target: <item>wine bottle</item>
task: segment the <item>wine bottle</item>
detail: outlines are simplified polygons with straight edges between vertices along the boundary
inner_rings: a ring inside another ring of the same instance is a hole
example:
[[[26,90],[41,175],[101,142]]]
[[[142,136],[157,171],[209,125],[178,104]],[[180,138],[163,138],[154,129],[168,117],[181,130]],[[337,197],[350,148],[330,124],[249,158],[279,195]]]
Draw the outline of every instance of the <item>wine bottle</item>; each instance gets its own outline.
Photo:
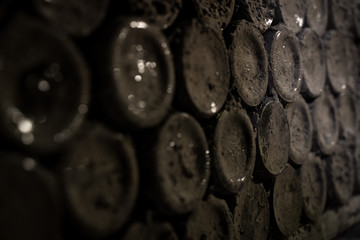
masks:
[[[140,156],[144,194],[156,212],[168,215],[182,214],[190,212],[201,199],[203,196],[207,187],[210,173],[210,166],[209,151],[205,134],[199,123],[191,116],[185,113],[177,112],[169,116],[162,125],[145,135],[138,143]]]
[[[220,239],[227,240],[234,239],[233,232],[233,227],[228,208],[225,201],[216,198],[210,195],[207,200],[199,202],[194,210],[190,215],[187,221],[185,229],[185,235],[184,239],[192,240],[203,239]]]
[[[259,157],[256,162],[256,170],[257,174],[264,175],[265,178],[268,174],[275,176],[282,172],[286,166],[288,161],[290,149],[290,134],[289,125],[285,111],[280,102],[276,100],[277,101],[269,101],[263,106],[257,128],[257,141],[259,153]]]
[[[183,4],[183,0],[169,0],[165,1],[153,0],[124,0],[120,1],[116,0],[110,0],[110,4],[109,9],[110,15],[120,16],[129,15],[135,16],[146,19],[146,21],[152,24],[157,26],[162,29],[166,29],[171,26],[178,16]]]
[[[335,100],[331,93],[325,92],[319,97],[315,100],[312,114],[313,118],[314,127],[316,142],[319,149],[322,153],[328,155],[332,153],[334,149],[337,144],[339,135],[339,122],[338,111]]]
[[[348,149],[343,146],[339,144],[335,152],[331,157],[328,162],[329,184],[329,202],[333,205],[341,205],[346,204],[353,195],[355,180],[355,173],[352,156]]]
[[[235,0],[235,8],[233,16],[233,20],[245,19],[247,21],[253,23],[254,26],[262,32],[265,32],[271,25],[273,21],[275,14],[276,3],[275,0],[267,0],[263,1],[251,0]]]
[[[285,236],[288,237],[296,231],[300,225],[300,221],[302,212],[302,203],[301,188],[298,177],[294,169],[288,164],[283,171],[276,177],[273,189],[272,196],[272,206],[274,215],[274,219],[280,232]]]
[[[329,0],[329,20],[328,25],[330,29],[335,29],[338,31],[347,31],[351,29],[353,25],[353,13],[352,8],[353,4],[353,0]]]
[[[325,47],[327,71],[327,77],[332,88],[335,93],[339,93],[347,88],[347,84],[348,68],[346,58],[347,60],[346,51],[346,47],[344,39],[345,36],[338,32],[334,30],[329,30],[331,31],[327,31],[323,37]]]
[[[303,208],[306,215],[310,220],[315,221],[323,212],[325,210],[327,197],[327,183],[326,166],[324,162],[318,157],[316,157],[313,153],[307,154],[307,158],[302,165],[300,169],[300,181],[302,196],[303,204]]]
[[[358,0],[353,0],[354,5],[353,10],[353,15],[355,30],[355,32],[359,38],[360,36],[360,1]]]
[[[119,133],[115,133],[96,123],[92,123],[87,125],[83,133],[62,156],[62,164],[60,172],[61,183],[68,214],[72,223],[81,235],[93,238],[103,238],[112,234],[120,229],[128,219],[136,200],[138,185],[138,171],[134,148],[129,138]]]
[[[67,1],[45,0],[32,0],[33,5],[38,14],[42,16],[45,20],[52,24],[54,27],[62,30],[71,35],[79,37],[86,37],[100,25],[105,17],[109,1],[107,0]]]
[[[304,99],[299,95],[293,102],[286,105],[285,110],[287,118],[289,124],[290,138],[290,159],[296,164],[302,164],[305,160],[312,147],[313,127],[312,117],[308,106]]]
[[[151,25],[147,22],[139,18],[129,19],[121,18],[117,18],[109,23],[89,42],[89,48],[93,51],[90,56],[94,72],[94,80],[95,90],[94,94],[96,99],[95,104],[98,111],[98,116],[103,114],[103,120],[117,128],[121,128],[125,130],[136,130],[153,127],[159,124],[169,112],[175,89],[175,80],[173,62],[172,56],[166,39],[157,26]]]
[[[237,194],[236,199],[236,205],[234,209],[234,224],[235,232],[234,239],[242,239],[249,240],[253,239],[262,240],[266,240],[268,235],[270,218],[270,212],[269,203],[267,198],[267,194],[262,184],[256,183],[249,181],[241,191]]]
[[[245,111],[234,108],[232,109],[223,111],[216,124],[213,139],[213,167],[216,184],[220,191],[224,193],[235,193],[239,192],[246,182],[252,179],[252,174],[254,169],[255,163],[256,147],[254,130],[250,120]]]
[[[225,29],[228,24],[229,24],[231,19],[233,15],[235,4],[235,0],[190,0],[195,10],[197,18],[205,24],[209,25],[209,26],[220,30]]]
[[[90,90],[89,74],[87,66],[81,54],[69,39],[28,16],[18,15],[1,31],[0,50],[0,80],[2,87],[0,91],[0,132],[6,140],[27,151],[40,155],[45,155],[55,152],[78,132],[87,113]]]
[[[270,87],[274,87],[282,99],[288,102],[293,101],[298,93],[300,92],[302,81],[303,70],[298,40],[295,34],[291,32],[288,28],[283,25],[276,25],[278,26],[271,27],[264,35],[266,50],[267,48],[269,59],[269,83]]]
[[[306,12],[305,17],[306,15],[306,23],[318,36],[322,36],[325,33],[328,21],[328,0],[308,0],[307,3]]]
[[[0,154],[0,190],[1,194],[0,203],[0,225],[0,239],[7,240],[13,239],[18,240],[26,239],[31,240],[46,240],[51,239],[58,240],[62,239],[61,232],[61,217],[62,211],[59,199],[58,185],[53,175],[40,165],[34,158],[15,152],[6,152],[2,151]]]
[[[177,90],[176,91],[176,106],[181,109],[188,111],[197,117],[202,118],[209,118],[216,115],[226,101],[230,83],[230,71],[227,52],[224,41],[221,35],[213,29],[205,27],[202,23],[194,19],[180,26],[172,33],[171,40],[171,47],[176,57],[175,62]]]
[[[255,106],[259,105],[265,96],[268,84],[268,58],[263,37],[259,31],[254,26],[254,25],[244,20],[231,23],[229,27],[226,30],[226,37],[230,62],[232,77],[234,78],[232,88],[235,88],[238,93],[245,103],[250,106]]]
[[[338,100],[338,104],[337,104],[339,112],[339,127],[340,138],[343,139],[349,144],[353,146],[355,145],[357,132],[357,121],[358,117],[357,112],[357,107],[355,99],[352,94],[349,90],[346,90],[339,95]]]
[[[301,30],[304,25],[305,21],[306,5],[306,1],[304,0],[276,0],[276,3],[277,7],[275,13],[274,24],[284,23],[289,30],[295,33],[297,33]]]
[[[298,36],[303,64],[303,83],[301,91],[305,97],[310,98],[315,98],[319,96],[323,91],[326,80],[326,62],[324,48],[321,39],[314,31],[309,28],[305,28],[300,32]]]
[[[354,162],[355,180],[355,184],[354,191],[355,193],[359,193],[360,191],[360,175],[358,174],[360,171],[360,147],[359,140],[357,140],[355,149],[354,154]]]

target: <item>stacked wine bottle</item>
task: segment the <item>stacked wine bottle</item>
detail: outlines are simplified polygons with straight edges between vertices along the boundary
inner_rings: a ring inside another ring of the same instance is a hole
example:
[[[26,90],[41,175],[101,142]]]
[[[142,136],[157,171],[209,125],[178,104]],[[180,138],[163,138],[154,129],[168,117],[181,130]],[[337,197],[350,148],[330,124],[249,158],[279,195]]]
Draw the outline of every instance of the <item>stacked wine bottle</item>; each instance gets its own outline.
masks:
[[[3,0],[0,7],[0,239],[58,240],[101,239],[107,240],[156,239],[202,240],[207,239],[301,239],[301,231],[315,223],[330,211],[337,211],[360,193],[360,61],[360,1],[354,0],[133,0],[81,0],[73,1],[45,0],[17,1]],[[329,239],[324,232],[319,238]]]

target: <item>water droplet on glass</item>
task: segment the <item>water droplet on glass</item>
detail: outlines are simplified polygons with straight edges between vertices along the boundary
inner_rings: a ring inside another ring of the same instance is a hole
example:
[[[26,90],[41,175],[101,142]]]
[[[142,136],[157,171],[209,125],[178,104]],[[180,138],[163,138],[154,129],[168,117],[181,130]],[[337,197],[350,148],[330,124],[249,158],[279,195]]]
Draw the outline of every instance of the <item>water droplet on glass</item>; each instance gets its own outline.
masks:
[[[80,104],[78,108],[78,112],[81,114],[86,114],[88,110],[88,108],[86,104]]]
[[[175,142],[173,141],[172,140],[169,144],[170,147],[174,147],[175,146]]]
[[[130,94],[129,96],[128,94],[128,100],[131,101],[134,99],[134,95]]]
[[[205,151],[206,155],[209,155],[210,154],[209,150],[207,150]]]
[[[23,168],[27,171],[32,171],[36,166],[36,161],[34,159],[30,158],[25,158],[23,161]]]
[[[138,103],[138,107],[142,109],[144,109],[146,106],[146,102],[144,101],[139,101]]]
[[[33,134],[29,133],[25,134],[22,134],[21,137],[22,142],[26,145],[28,145],[32,143],[33,143],[34,139],[34,138]]]
[[[172,87],[168,87],[167,89],[167,93],[170,94],[171,94],[173,90]]]
[[[346,89],[346,85],[344,83],[341,87],[341,89],[344,89],[342,90]]]
[[[216,76],[219,76],[219,72],[217,70],[215,73]]]
[[[50,85],[48,81],[44,80],[40,80],[38,84],[38,89],[43,92],[46,92],[50,90]]]
[[[285,45],[283,45],[282,47],[284,50],[285,46]]]
[[[177,137],[180,138],[182,137],[182,134],[181,133],[177,133]]]

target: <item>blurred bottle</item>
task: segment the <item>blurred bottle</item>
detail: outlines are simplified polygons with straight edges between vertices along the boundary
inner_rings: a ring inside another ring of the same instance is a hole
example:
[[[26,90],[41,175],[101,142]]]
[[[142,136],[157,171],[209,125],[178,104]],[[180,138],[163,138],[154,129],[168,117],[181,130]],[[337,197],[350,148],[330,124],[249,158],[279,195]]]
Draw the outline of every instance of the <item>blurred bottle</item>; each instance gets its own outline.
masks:
[[[236,196],[236,203],[233,216],[234,222],[235,234],[234,239],[238,240],[239,239],[250,240],[254,239],[261,240],[266,240],[268,235],[270,218],[270,212],[269,203],[267,198],[267,194],[262,184],[256,183],[249,181],[245,186]]]
[[[267,101],[262,108],[260,118],[257,127],[257,131],[258,157],[256,161],[256,165],[255,174],[261,177],[275,176],[282,172],[286,166],[288,161],[290,149],[290,134],[289,125],[285,111],[280,102],[278,100],[274,101]]]
[[[329,5],[328,3],[329,9],[328,28],[330,29],[334,29],[337,31],[350,31],[353,26],[353,0],[329,0]]]
[[[184,109],[190,112],[197,117],[204,118],[209,118],[216,115],[226,101],[230,83],[230,71],[227,52],[224,41],[221,35],[213,29],[205,27],[201,22],[194,19],[179,26],[173,32],[171,36],[171,47],[176,57],[175,62],[177,80],[176,105],[179,109]]]
[[[327,31],[323,37],[326,53],[327,77],[332,88],[335,93],[339,93],[347,88],[347,84],[348,70],[348,65],[346,53],[347,53],[345,43],[346,43],[344,35],[334,30],[329,30],[331,31]]]
[[[76,231],[85,236],[92,238],[103,238],[112,234],[120,229],[127,220],[132,210],[136,200],[138,187],[138,174],[137,161],[135,156],[135,152],[130,139],[122,134],[112,132],[97,124],[88,124],[83,133],[62,156],[62,164],[60,170],[61,183],[68,214],[71,218],[71,226],[75,226]]]
[[[327,162],[327,167],[329,187],[329,201],[330,207],[337,207],[347,203],[352,196],[354,191],[355,179],[355,171],[353,163],[353,158],[349,150],[344,145],[340,144],[336,147],[335,153],[331,156]]]
[[[276,177],[272,193],[271,200],[273,212],[273,216],[272,221],[277,224],[278,229],[282,235],[288,237],[294,233],[300,225],[300,221],[302,213],[302,201],[301,188],[298,177],[294,169],[288,164],[283,171]]]
[[[171,105],[175,89],[175,80],[172,55],[166,40],[158,27],[151,25],[139,18],[130,19],[118,18],[104,26],[90,42],[88,48],[94,74],[94,94],[95,96],[94,105],[98,112],[98,116],[102,117],[106,121],[117,127],[127,130],[137,130],[156,126],[161,122],[168,113]]]
[[[70,40],[29,17],[18,15],[2,30],[0,44],[0,81],[2,86],[0,90],[0,124],[1,134],[7,140],[31,152],[41,155],[51,153],[57,150],[71,138],[80,128],[88,110],[88,104],[90,92],[88,69],[80,53]]]
[[[192,240],[205,239],[220,239],[227,240],[234,239],[234,231],[232,222],[230,216],[229,210],[227,206],[225,201],[216,198],[210,195],[207,200],[199,202],[194,210],[190,215],[186,223],[185,230],[183,231],[184,235],[184,239]]]
[[[251,106],[255,106],[259,105],[265,96],[268,84],[268,58],[263,37],[259,31],[252,24],[243,20],[231,23],[226,30],[225,38],[228,46],[228,50],[233,81],[232,89],[236,89],[236,91],[247,105]]]
[[[321,37],[324,33],[326,31],[328,20],[328,0],[307,0],[306,13],[306,23],[317,35]]]
[[[250,120],[245,111],[234,108],[228,110],[224,110],[218,120],[215,127],[212,140],[213,144],[212,154],[213,156],[213,175],[215,179],[215,183],[220,192],[225,193],[235,193],[239,192],[246,182],[252,179],[252,174],[254,169],[255,163],[256,147],[254,130]]]
[[[105,17],[107,10],[108,4],[108,0],[76,0],[78,1],[64,0],[59,1],[57,0],[32,0],[32,4],[39,15],[40,15],[47,21],[56,28],[60,29],[71,35],[78,37],[86,37],[100,25]]]
[[[320,151],[324,154],[328,155],[332,153],[335,149],[334,149],[338,142],[339,134],[339,120],[338,111],[335,100],[331,93],[325,92],[319,97],[315,100],[314,105],[312,110],[312,114],[314,126],[314,136],[316,139],[314,142],[316,143],[314,151]]]
[[[209,152],[206,138],[203,130],[198,122],[188,114],[178,112],[173,114],[159,127],[148,133],[144,133],[144,137],[139,140],[139,149],[142,171],[144,193],[152,206],[156,211],[168,215],[189,213],[202,198],[207,187],[210,173],[210,165]]]
[[[307,5],[306,0],[276,0],[276,9],[275,13],[274,24],[284,23],[288,29],[294,33],[298,33],[302,28],[304,26],[305,20],[306,7]]]
[[[0,196],[0,239],[5,240],[21,240],[25,239],[32,240],[47,240],[51,239],[58,240],[62,239],[61,234],[61,205],[59,198],[58,186],[54,176],[45,169],[40,166],[36,160],[18,153],[6,152],[0,152]]]
[[[327,181],[326,166],[324,162],[318,157],[316,157],[313,153],[307,154],[307,158],[302,165],[300,169],[300,182],[302,195],[303,205],[303,209],[306,215],[310,220],[315,221],[324,211],[326,206],[327,194]]]
[[[301,53],[301,57],[303,62],[303,83],[301,91],[306,98],[315,98],[319,96],[323,91],[326,80],[326,67],[325,50],[322,43],[321,39],[314,31],[309,28],[305,28],[298,35]]]
[[[358,117],[357,114],[357,103],[352,93],[348,90],[346,90],[341,93],[338,98],[337,104],[339,115],[339,125],[340,129],[339,134],[340,139],[344,139],[349,147],[354,147],[356,143],[357,133],[357,121]]]
[[[270,87],[274,87],[282,99],[288,102],[293,101],[301,89],[303,70],[298,40],[295,34],[283,25],[276,25],[278,26],[271,27],[264,35],[266,50],[267,48],[269,59],[269,83]]]
[[[110,0],[110,5],[109,9],[110,15],[120,16],[123,15],[130,15],[139,17],[144,19],[151,24],[156,25],[161,29],[165,29],[171,26],[176,19],[179,13],[182,8],[182,0],[169,0],[165,1],[161,0],[124,0],[120,1],[116,0]]]
[[[312,147],[313,127],[312,117],[310,113],[309,107],[301,95],[297,95],[299,96],[293,102],[286,105],[285,110],[287,118],[289,124],[290,138],[290,157],[292,161],[296,164],[302,164],[306,159]]]
[[[254,26],[262,32],[265,32],[271,25],[273,21],[275,14],[276,3],[275,0],[266,0],[262,1],[254,0],[235,0],[235,10],[233,16],[233,20],[245,19],[247,21],[253,23]]]

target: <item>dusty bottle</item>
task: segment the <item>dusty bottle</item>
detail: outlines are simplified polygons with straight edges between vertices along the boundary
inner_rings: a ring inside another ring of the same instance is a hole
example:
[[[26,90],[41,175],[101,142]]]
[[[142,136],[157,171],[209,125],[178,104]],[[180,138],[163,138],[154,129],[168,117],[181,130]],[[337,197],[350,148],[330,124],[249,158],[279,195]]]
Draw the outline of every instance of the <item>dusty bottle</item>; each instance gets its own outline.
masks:
[[[192,240],[203,239],[222,239],[227,240],[234,239],[233,231],[233,227],[228,208],[225,201],[216,198],[210,195],[207,200],[199,202],[194,210],[190,215],[186,223],[184,234],[184,239]]]
[[[62,30],[74,36],[82,37],[86,37],[100,25],[105,17],[107,10],[109,0],[87,0],[83,1],[79,0],[78,1],[64,0],[60,1],[52,0],[32,0],[33,5],[36,11],[47,21],[51,23],[54,27]]]
[[[309,28],[305,28],[300,32],[298,36],[303,64],[303,83],[301,91],[307,98],[315,98],[319,96],[323,91],[326,79],[326,67],[325,50],[322,43],[321,39],[314,31]]]
[[[346,204],[353,194],[355,181],[355,172],[353,162],[353,157],[350,152],[350,151],[340,144],[339,145],[334,153],[330,158],[327,165],[328,176],[329,194],[329,202],[333,205],[339,205]]]
[[[314,221],[322,214],[325,209],[327,197],[327,183],[326,166],[324,162],[322,162],[320,158],[311,153],[307,158],[302,165],[300,169],[300,181],[303,203],[303,209],[305,213],[308,218]]]
[[[312,117],[309,108],[307,104],[300,94],[293,102],[286,105],[285,110],[289,125],[290,137],[290,157],[293,162],[297,164],[302,164],[305,160],[312,147],[313,127]]]
[[[235,8],[233,16],[233,20],[245,19],[247,21],[252,23],[257,28],[262,32],[265,32],[271,25],[273,21],[275,14],[276,3],[275,0],[267,0],[263,1],[253,0],[235,0]]]
[[[266,240],[268,235],[270,218],[270,212],[269,203],[267,198],[267,194],[264,188],[261,184],[249,181],[243,189],[237,194],[236,199],[236,204],[234,210],[233,218],[235,231],[234,239],[239,239],[252,240],[250,239]]]
[[[288,164],[283,171],[276,177],[273,189],[272,196],[272,206],[274,215],[274,219],[276,223],[278,228],[283,235],[288,237],[296,231],[300,225],[300,221],[302,212],[302,203],[301,188],[298,177],[294,169]]]
[[[346,44],[345,46],[346,41],[344,41],[345,36],[338,32],[334,30],[329,30],[331,31],[327,31],[323,37],[325,47],[327,71],[327,78],[332,88],[335,93],[339,93],[344,90],[345,90],[347,86],[348,68],[346,58],[347,60],[346,51]]]
[[[349,145],[354,146],[355,146],[356,142],[357,128],[358,126],[357,121],[358,117],[357,110],[357,103],[352,93],[348,89],[347,91],[343,91],[339,96],[337,100],[337,104],[339,115],[339,125],[340,129],[339,133],[340,138],[345,140]]]
[[[299,44],[295,34],[293,33],[283,25],[276,25],[278,26],[271,27],[264,35],[266,50],[267,48],[269,59],[269,83],[270,87],[274,87],[282,99],[288,102],[293,101],[301,89],[303,70],[301,57]]]
[[[18,153],[6,152],[0,152],[0,190],[1,194],[0,205],[0,209],[1,213],[0,218],[0,238],[4,240],[8,240],[12,239],[17,240],[25,239],[34,240],[46,240],[48,239],[61,240],[61,209],[57,182],[52,174],[40,166],[36,160]]]
[[[316,32],[318,36],[322,36],[326,30],[327,25],[328,21],[328,0],[309,0],[308,2],[307,0],[306,15],[305,13],[306,19],[306,23],[312,30]]]
[[[243,20],[231,23],[227,29],[225,34],[227,42],[232,76],[234,78],[232,88],[235,88],[243,101],[250,106],[255,106],[259,105],[265,96],[268,84],[268,58],[263,37],[259,31],[254,26],[254,25]]]
[[[339,122],[338,111],[335,100],[331,93],[325,92],[319,97],[315,100],[314,105],[312,112],[313,121],[314,125],[314,135],[316,139],[317,147],[320,149],[314,149],[320,151],[325,154],[330,154],[333,152],[336,145],[338,141],[339,133]]]
[[[256,146],[255,139],[255,135],[252,124],[245,110],[240,110],[233,108],[228,110],[224,110],[217,121],[213,137],[213,147],[212,151],[213,161],[213,175],[215,178],[216,184],[220,191],[224,193],[235,193],[239,192],[246,182],[251,179],[255,164]]]
[[[305,21],[306,4],[306,0],[276,0],[276,8],[274,20],[274,24],[284,23],[289,30],[295,33],[297,33],[301,30],[304,25]]]
[[[0,124],[1,134],[9,141],[28,151],[41,155],[51,153],[57,150],[67,142],[80,128],[88,110],[88,104],[90,92],[89,74],[87,66],[79,51],[69,39],[25,15],[19,15],[12,20],[2,31],[0,54],[1,69],[0,70],[1,91]]]
[[[177,89],[176,92],[176,104],[179,108],[187,110],[197,117],[204,118],[209,118],[216,115],[226,101],[230,83],[230,70],[227,53],[224,41],[221,35],[213,29],[205,27],[201,22],[194,19],[189,22],[185,23],[177,28],[172,34],[171,39],[171,47],[176,57],[175,59]]]
[[[257,126],[257,141],[259,154],[256,163],[256,174],[261,177],[269,175],[275,176],[282,172],[286,166],[288,161],[290,149],[290,135],[289,124],[286,115],[286,113],[280,102],[276,100],[277,101],[270,101],[265,104],[262,109],[258,125]]]
[[[82,134],[62,156],[62,165],[60,169],[61,184],[68,214],[72,222],[76,229],[81,235],[94,238],[103,238],[117,231],[123,226],[130,214],[136,200],[138,185],[138,175],[137,160],[135,154],[134,148],[129,138],[119,133],[115,133],[98,124],[93,123],[87,125]]]
[[[176,19],[181,9],[183,4],[183,0],[169,0],[165,1],[153,0],[124,0],[120,1],[116,0],[110,0],[110,5],[109,10],[112,15],[130,15],[139,17],[145,19],[150,23],[156,25],[162,29],[165,29],[171,26]]]
[[[169,48],[167,41],[157,26],[152,25],[141,19],[137,18],[131,19],[118,18],[108,23],[91,42],[88,48],[92,49],[91,60],[94,72],[94,95],[96,99],[94,103],[99,115],[103,115],[104,120],[110,123],[116,127],[128,130],[136,130],[153,127],[160,123],[168,113],[174,94],[175,80],[172,55]]]
[[[161,126],[146,134],[140,144],[140,156],[144,193],[150,204],[157,212],[168,215],[189,213],[201,199],[203,196],[207,187],[210,173],[210,166],[209,151],[205,134],[199,123],[192,117],[185,113],[177,112],[169,116]]]
[[[334,29],[338,31],[347,31],[351,29],[353,25],[353,10],[352,12],[353,1],[351,0],[329,0],[328,7],[329,5],[329,11],[328,24],[329,28]]]
[[[210,25],[208,26],[213,27],[216,29],[225,29],[228,24],[229,24],[231,19],[233,15],[235,4],[235,0],[190,0],[195,10],[197,18],[205,24]]]

